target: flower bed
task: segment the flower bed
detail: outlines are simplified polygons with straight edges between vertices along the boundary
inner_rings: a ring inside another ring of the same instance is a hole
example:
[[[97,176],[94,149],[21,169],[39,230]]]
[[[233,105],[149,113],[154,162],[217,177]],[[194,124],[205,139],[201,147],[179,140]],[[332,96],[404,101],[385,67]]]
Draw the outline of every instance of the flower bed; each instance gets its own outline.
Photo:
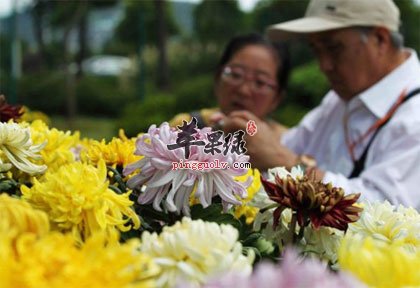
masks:
[[[211,153],[208,146],[220,135],[212,135],[210,129],[184,128],[191,140],[203,145],[191,145],[187,155],[185,138],[179,139],[180,132],[164,123],[158,127],[154,125],[144,134],[130,140],[122,133],[108,142],[80,138],[80,133],[49,128],[43,121],[20,122],[18,109],[0,127],[0,259],[0,287],[367,287],[389,287],[420,286],[420,215],[416,209],[383,203],[358,203],[359,194],[347,194],[341,188],[312,180],[297,167],[289,171],[283,168],[271,169],[263,178],[258,170],[234,168],[232,163],[248,161],[248,156],[233,149],[234,137],[228,139],[218,153]],[[216,161],[228,163],[229,169],[173,169],[173,163],[180,160],[207,163]],[[181,149],[172,149],[175,144]]]

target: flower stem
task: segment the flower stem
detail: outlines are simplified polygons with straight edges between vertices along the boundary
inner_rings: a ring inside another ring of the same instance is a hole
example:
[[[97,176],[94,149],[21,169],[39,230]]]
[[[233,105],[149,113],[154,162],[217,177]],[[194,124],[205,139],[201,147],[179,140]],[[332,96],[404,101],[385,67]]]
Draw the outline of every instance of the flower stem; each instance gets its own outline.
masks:
[[[297,237],[296,242],[298,242],[302,239],[304,234],[304,230],[306,226],[305,224],[303,227],[302,225],[299,229],[298,235],[296,235]]]
[[[289,226],[290,231],[289,242],[290,243],[295,244],[297,239],[296,238],[296,232],[295,234],[297,220],[297,216],[295,212],[293,212],[291,222]]]

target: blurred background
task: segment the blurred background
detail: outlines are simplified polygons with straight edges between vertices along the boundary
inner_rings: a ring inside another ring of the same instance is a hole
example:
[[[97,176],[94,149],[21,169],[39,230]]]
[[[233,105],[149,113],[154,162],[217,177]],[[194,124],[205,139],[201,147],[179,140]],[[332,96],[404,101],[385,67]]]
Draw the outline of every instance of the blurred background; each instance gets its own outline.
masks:
[[[8,102],[14,104],[23,104],[31,109],[44,112],[50,119],[50,125],[65,130],[80,130],[82,136],[108,140],[117,134],[119,128],[123,128],[129,137],[146,130],[153,123],[159,124],[172,118],[176,114],[216,105],[212,89],[215,66],[227,41],[234,35],[245,32],[263,32],[268,25],[300,17],[304,14],[308,0],[199,0],[181,1],[159,0],[105,0],[54,1],[38,0],[0,0],[0,94],[6,95]],[[295,125],[303,114],[318,103],[328,88],[328,84],[318,68],[311,52],[303,42],[290,43],[293,70],[289,84],[288,97],[272,117],[287,125]],[[414,48],[420,53],[420,0],[395,0],[401,11],[403,23],[401,30],[405,37],[406,46]]]

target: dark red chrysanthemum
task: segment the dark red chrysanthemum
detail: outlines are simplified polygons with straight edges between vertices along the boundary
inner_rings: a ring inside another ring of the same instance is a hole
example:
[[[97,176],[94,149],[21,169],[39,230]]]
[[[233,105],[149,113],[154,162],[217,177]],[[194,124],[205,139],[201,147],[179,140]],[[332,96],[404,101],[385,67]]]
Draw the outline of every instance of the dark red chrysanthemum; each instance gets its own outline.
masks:
[[[298,224],[302,227],[307,225],[309,219],[315,229],[321,226],[326,226],[336,228],[340,230],[346,230],[349,223],[357,221],[362,208],[353,205],[359,198],[361,193],[344,195],[343,189],[334,187],[330,184],[325,184],[319,181],[312,181],[306,176],[295,179],[289,175],[285,178],[280,178],[277,174],[275,178],[275,183],[268,181],[261,176],[261,180],[270,199],[281,205],[274,211],[274,225],[278,225],[281,214],[284,208],[290,208],[296,213]]]
[[[16,120],[20,118],[23,114],[24,112],[21,105],[12,105],[8,104],[4,95],[0,95],[0,122],[7,122],[11,119]]]

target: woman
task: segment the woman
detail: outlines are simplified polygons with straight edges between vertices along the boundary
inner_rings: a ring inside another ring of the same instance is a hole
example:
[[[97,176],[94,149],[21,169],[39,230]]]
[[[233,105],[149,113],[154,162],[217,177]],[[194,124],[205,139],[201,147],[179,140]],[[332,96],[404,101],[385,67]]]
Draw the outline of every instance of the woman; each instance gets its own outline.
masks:
[[[285,127],[268,118],[268,115],[275,110],[285,95],[286,87],[290,68],[287,50],[283,45],[272,43],[265,39],[260,34],[252,33],[238,36],[231,39],[224,51],[216,70],[215,79],[215,94],[218,100],[219,108],[208,109],[204,109],[190,113],[179,114],[170,122],[173,126],[182,124],[182,120],[189,120],[193,116],[197,118],[199,127],[209,126],[219,128],[224,118],[229,116],[232,111],[243,110],[248,111],[258,118],[264,120],[276,135],[280,136],[283,131],[285,131]]]

